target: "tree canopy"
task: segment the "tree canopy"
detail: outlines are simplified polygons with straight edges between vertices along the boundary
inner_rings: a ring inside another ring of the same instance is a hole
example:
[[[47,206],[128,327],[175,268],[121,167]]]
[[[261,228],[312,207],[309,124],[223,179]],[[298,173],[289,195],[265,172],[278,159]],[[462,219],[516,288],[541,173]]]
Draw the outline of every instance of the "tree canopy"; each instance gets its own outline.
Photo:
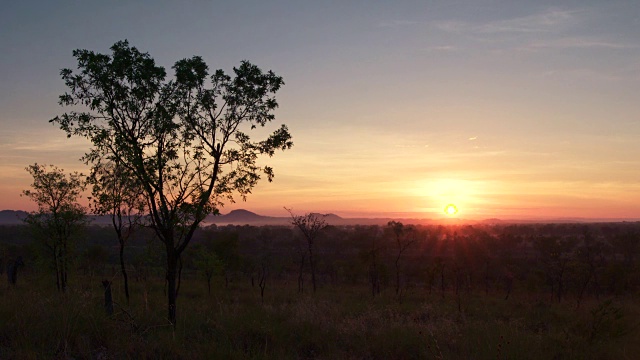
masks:
[[[271,71],[266,72],[245,60],[229,76],[221,69],[210,74],[209,67],[200,56],[195,56],[177,61],[172,68],[174,75],[168,80],[165,68],[157,65],[148,53],[141,52],[124,40],[111,46],[111,54],[102,54],[87,50],[74,50],[73,55],[78,61],[77,71],[63,68],[61,75],[69,91],[60,97],[60,105],[75,109],[50,120],[69,134],[87,138],[93,143],[83,160],[94,168],[110,161],[126,167],[124,173],[134,177],[143,189],[153,229],[166,248],[169,289],[169,320],[175,323],[175,284],[176,268],[180,257],[201,221],[210,213],[216,213],[225,202],[234,202],[237,196],[244,200],[263,175],[270,182],[275,174],[270,166],[258,166],[259,155],[273,156],[276,150],[288,150],[293,144],[287,128],[284,124],[260,141],[251,141],[250,131],[264,126],[276,118],[273,112],[277,107],[275,94],[285,82]]]
[[[71,255],[73,248],[73,239],[87,223],[86,209],[77,202],[86,186],[83,175],[76,172],[66,175],[64,171],[52,165],[44,166],[36,163],[25,168],[33,178],[31,189],[22,191],[23,195],[29,198],[37,204],[38,210],[28,214],[24,221],[34,229],[37,236],[48,252],[47,257],[51,256],[53,268],[56,273],[56,284],[58,290],[64,292],[67,286],[69,265],[71,261]]]

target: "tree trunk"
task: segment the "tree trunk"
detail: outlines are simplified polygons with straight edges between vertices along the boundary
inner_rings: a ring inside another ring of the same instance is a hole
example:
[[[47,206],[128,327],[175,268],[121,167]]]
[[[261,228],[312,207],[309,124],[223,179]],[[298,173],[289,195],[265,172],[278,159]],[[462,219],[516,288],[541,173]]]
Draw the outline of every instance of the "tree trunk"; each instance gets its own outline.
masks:
[[[267,269],[266,265],[262,263],[262,270],[259,283],[261,298],[261,303],[264,304],[264,293],[266,285]]]
[[[485,277],[484,281],[485,289],[485,294],[488,295],[489,293],[489,277],[490,279],[489,272],[489,263],[488,259],[485,263]]]
[[[111,286],[111,282],[107,280],[103,280],[102,283],[104,288],[104,292],[105,304],[104,303],[106,314],[109,316],[113,315],[114,310],[113,303]]]
[[[441,296],[444,300],[445,288],[445,281],[444,270],[444,266],[443,264],[440,270],[441,284]]]
[[[183,263],[181,257],[182,256],[178,256],[178,268],[177,279],[176,294],[176,298],[178,296],[181,284],[181,276],[183,267]]]
[[[128,304],[129,304],[130,298],[128,282],[128,278],[125,266],[124,259],[124,242],[120,240],[120,248],[119,253],[120,259],[121,271],[123,276],[124,284],[125,295],[127,303]]]
[[[56,286],[58,291],[61,291],[60,271],[59,269],[58,258],[56,250],[54,248],[53,252],[53,256],[54,264],[56,275]]]
[[[168,320],[175,328],[176,324],[176,319],[177,281],[177,257],[174,251],[170,251],[167,255],[167,286],[168,308]]]
[[[62,263],[62,292],[66,292],[66,288],[68,279],[68,275],[67,256],[67,251],[66,242],[63,246]]]
[[[313,252],[310,244],[309,251],[309,260],[311,269],[312,277],[312,282],[314,295],[316,292],[316,283],[315,270],[315,266],[313,256]]]
[[[298,291],[299,293],[303,293],[304,287],[304,275],[303,273],[305,260],[306,256],[304,254],[301,259],[299,270],[298,283]]]
[[[396,287],[395,289],[396,295],[399,295],[400,287],[400,275],[399,264],[400,254],[398,254],[398,256],[395,261],[396,279]]]

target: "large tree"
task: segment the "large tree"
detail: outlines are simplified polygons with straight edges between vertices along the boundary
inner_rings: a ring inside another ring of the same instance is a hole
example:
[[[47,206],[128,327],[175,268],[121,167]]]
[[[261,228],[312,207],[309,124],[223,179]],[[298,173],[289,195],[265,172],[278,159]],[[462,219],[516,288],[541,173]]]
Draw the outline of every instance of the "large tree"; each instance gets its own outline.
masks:
[[[142,186],[153,229],[166,250],[166,267],[168,287],[168,319],[175,325],[178,267],[181,256],[202,220],[210,213],[216,213],[225,202],[233,202],[236,195],[244,199],[264,174],[270,182],[274,175],[271,167],[257,165],[259,155],[271,156],[279,149],[288,149],[293,145],[287,127],[283,125],[260,142],[251,141],[249,131],[265,125],[275,119],[273,112],[278,105],[274,96],[283,84],[283,79],[270,71],[266,73],[244,60],[231,76],[219,69],[210,75],[208,65],[198,56],[177,61],[173,67],[174,75],[169,81],[164,67],[158,66],[150,55],[130,46],[126,40],[112,45],[110,55],[86,50],[74,50],[73,55],[78,61],[77,72],[63,68],[61,75],[70,91],[60,97],[60,105],[83,110],[67,112],[51,120],[70,136],[75,135],[89,139],[93,145],[84,159],[94,165],[107,161],[121,163]]]
[[[51,260],[51,264],[56,274],[56,284],[58,291],[65,292],[67,287],[69,270],[75,240],[82,229],[87,224],[86,210],[77,202],[86,185],[82,175],[76,172],[66,175],[64,171],[52,165],[44,166],[36,163],[25,168],[33,178],[31,189],[23,191],[23,195],[29,198],[37,204],[38,209],[28,214],[24,221],[31,226],[44,246]]]

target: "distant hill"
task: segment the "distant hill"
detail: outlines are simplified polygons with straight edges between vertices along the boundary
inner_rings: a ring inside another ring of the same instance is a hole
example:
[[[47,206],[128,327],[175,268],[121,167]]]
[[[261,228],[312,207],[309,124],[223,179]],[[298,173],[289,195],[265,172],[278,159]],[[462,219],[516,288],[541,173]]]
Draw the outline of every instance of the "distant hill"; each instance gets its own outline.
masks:
[[[247,210],[241,209],[233,210],[227,214],[215,216],[216,215],[210,215],[206,217],[205,222],[218,223],[247,224],[257,223],[262,222],[270,222],[274,218],[266,216],[259,215],[253,212]]]
[[[2,210],[0,213],[0,225],[4,225],[23,224],[22,220],[26,217],[28,213],[24,211]]]
[[[237,210],[232,210],[227,214],[215,216],[211,215],[207,216],[204,222],[205,225],[212,224],[218,224],[223,225],[227,224],[240,225],[253,225],[257,226],[264,225],[291,225],[291,217],[273,217],[260,215],[244,209],[239,209]],[[320,216],[324,216],[328,224],[335,225],[344,225],[346,220],[335,214],[324,214],[314,213],[314,215]]]

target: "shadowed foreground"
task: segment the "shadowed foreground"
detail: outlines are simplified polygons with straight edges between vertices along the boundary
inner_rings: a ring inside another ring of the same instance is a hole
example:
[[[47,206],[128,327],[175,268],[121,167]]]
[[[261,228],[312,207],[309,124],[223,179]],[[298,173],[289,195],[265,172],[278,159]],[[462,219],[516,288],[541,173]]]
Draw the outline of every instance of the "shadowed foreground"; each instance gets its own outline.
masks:
[[[516,359],[633,359],[640,351],[640,335],[637,330],[640,308],[631,299],[619,298],[612,301],[589,299],[578,310],[572,302],[550,303],[520,293],[505,301],[502,296],[467,296],[460,312],[452,293],[430,295],[423,289],[409,288],[400,302],[390,288],[374,299],[367,295],[367,287],[323,286],[315,296],[297,294],[295,284],[272,281],[266,289],[264,304],[260,301],[260,288],[238,280],[225,288],[223,279],[214,279],[212,295],[207,295],[206,285],[198,278],[185,279],[181,292],[180,320],[175,330],[166,320],[162,277],[132,283],[131,307],[121,308],[125,301],[119,277],[113,279],[114,316],[107,317],[104,306],[104,289],[96,277],[78,278],[77,285],[65,294],[54,293],[46,276],[27,273],[14,289],[0,286],[0,359],[74,358],[79,359],[168,358],[174,359],[213,358],[244,359],[248,358],[267,359]]]

